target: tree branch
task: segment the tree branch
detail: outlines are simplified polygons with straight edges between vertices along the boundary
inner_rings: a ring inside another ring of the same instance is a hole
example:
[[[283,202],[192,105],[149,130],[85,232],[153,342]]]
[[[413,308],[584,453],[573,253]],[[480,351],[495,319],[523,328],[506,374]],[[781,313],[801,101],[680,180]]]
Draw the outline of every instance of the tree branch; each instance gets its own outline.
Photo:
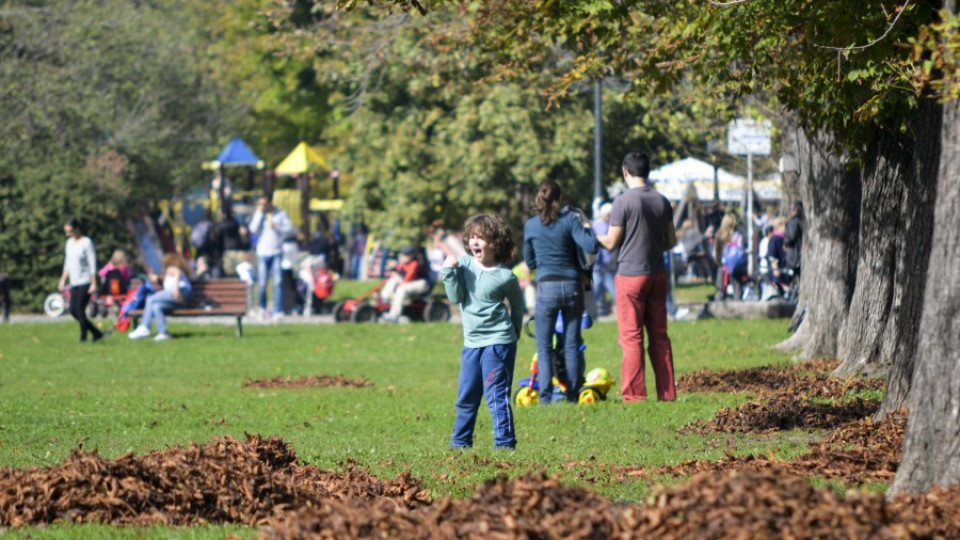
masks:
[[[411,0],[412,5],[419,11],[421,15],[426,15],[427,11],[424,6],[420,4],[421,3],[417,0]]]
[[[818,48],[839,51],[862,50],[871,47],[875,45],[887,37],[895,26],[900,18],[906,10],[911,1],[912,0],[906,0],[895,17],[891,22],[885,32],[880,37],[865,45],[844,47],[837,47],[820,45],[813,42],[813,46]]]

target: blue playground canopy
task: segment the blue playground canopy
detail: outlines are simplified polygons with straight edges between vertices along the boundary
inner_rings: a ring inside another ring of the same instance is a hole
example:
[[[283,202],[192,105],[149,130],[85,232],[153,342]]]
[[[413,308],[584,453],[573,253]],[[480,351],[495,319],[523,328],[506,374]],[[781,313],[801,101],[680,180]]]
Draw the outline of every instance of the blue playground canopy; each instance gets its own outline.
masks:
[[[231,165],[252,166],[257,167],[261,166],[260,160],[240,137],[233,137],[216,158],[216,161],[223,165]]]

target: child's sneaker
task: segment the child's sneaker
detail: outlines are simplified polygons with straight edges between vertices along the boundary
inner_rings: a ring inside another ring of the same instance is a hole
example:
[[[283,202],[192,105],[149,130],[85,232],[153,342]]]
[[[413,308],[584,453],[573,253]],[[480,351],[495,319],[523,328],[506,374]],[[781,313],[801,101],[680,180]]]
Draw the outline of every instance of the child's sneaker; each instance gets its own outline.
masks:
[[[138,326],[137,328],[128,334],[129,339],[134,340],[141,339],[150,336],[150,331],[147,327],[143,326]]]
[[[162,334],[158,334],[154,337],[154,341],[165,341],[170,339],[170,335],[165,333],[160,333]]]

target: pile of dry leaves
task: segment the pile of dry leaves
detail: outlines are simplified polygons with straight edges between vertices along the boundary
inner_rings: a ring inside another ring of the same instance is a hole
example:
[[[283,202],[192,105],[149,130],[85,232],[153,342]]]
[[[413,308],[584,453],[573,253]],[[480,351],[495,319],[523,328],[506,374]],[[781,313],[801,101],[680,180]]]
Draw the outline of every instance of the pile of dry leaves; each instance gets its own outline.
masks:
[[[892,480],[900,463],[902,443],[906,426],[907,412],[903,410],[889,414],[882,422],[875,422],[869,417],[845,424],[831,432],[823,441],[810,443],[808,453],[790,460],[783,460],[773,456],[755,455],[737,456],[729,455],[718,461],[694,460],[685,461],[677,465],[646,467],[631,467],[613,466],[609,470],[613,476],[619,478],[641,477],[651,478],[663,475],[681,477],[706,472],[721,472],[748,468],[758,470],[776,468],[800,476],[815,476],[840,480],[851,486],[861,485],[868,481],[879,481],[888,482]],[[590,468],[590,463],[572,462],[564,465],[569,469]]]
[[[960,534],[960,506],[956,502],[960,487],[886,501],[882,495],[852,491],[842,498],[830,489],[812,487],[808,481],[783,470],[774,468],[700,474],[681,486],[657,488],[643,505],[619,505],[583,488],[564,486],[554,479],[532,474],[511,480],[501,477],[484,484],[472,498],[455,500],[445,497],[432,506],[410,509],[382,500],[354,506],[332,503],[279,517],[263,529],[262,539],[324,539],[343,538],[508,539],[533,538],[570,540],[604,538],[722,539],[773,538],[952,538]]]
[[[734,408],[722,408],[709,422],[697,421],[682,428],[681,433],[758,433],[796,429],[830,429],[871,415],[879,409],[879,400],[856,397],[860,392],[885,388],[885,380],[852,376],[834,378],[824,371],[835,368],[837,362],[827,360],[788,365],[771,366],[714,372],[707,370],[696,371],[679,378],[677,385],[680,390],[695,391],[749,392],[757,394],[756,399]]]
[[[885,380],[876,378],[866,378],[854,376],[836,377],[828,375],[837,365],[837,360],[816,360],[797,364],[765,366],[733,370],[715,371],[707,369],[697,370],[677,377],[676,385],[679,392],[746,392],[761,395],[783,394],[801,397],[820,398],[842,398],[866,390],[881,390],[885,388]]]
[[[383,498],[403,507],[415,507],[431,502],[431,494],[407,474],[390,481],[380,480],[353,466],[343,474],[300,464],[294,451],[281,439],[248,435],[245,442],[226,436],[206,446],[194,445],[149,453],[142,456],[128,455],[109,461],[96,453],[77,449],[63,464],[41,469],[0,469],[0,527],[46,524],[58,521],[145,525],[150,524],[190,525],[209,522],[222,523],[260,524],[277,513],[318,506],[328,501],[338,501],[349,504]]]
[[[763,401],[749,401],[735,408],[721,408],[709,422],[696,421],[681,428],[680,433],[698,433],[702,434],[718,432],[731,433],[759,433],[797,429],[831,429],[851,421],[862,419],[875,413],[879,409],[880,401],[857,398],[850,400],[833,400],[829,402],[819,402],[788,395],[775,395]]]

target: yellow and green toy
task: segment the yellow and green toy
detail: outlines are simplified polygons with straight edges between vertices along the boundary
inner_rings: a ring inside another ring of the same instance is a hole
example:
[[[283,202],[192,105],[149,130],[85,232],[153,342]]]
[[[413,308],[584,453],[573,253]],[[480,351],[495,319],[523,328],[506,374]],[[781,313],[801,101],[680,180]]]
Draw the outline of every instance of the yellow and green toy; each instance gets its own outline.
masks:
[[[608,370],[599,366],[587,373],[585,378],[585,382],[579,394],[578,403],[585,404],[596,403],[597,401],[606,400],[608,392],[615,382]]]
[[[607,369],[598,367],[590,371],[585,378],[585,382],[578,395],[578,404],[590,404],[607,399],[607,394],[615,382]],[[539,390],[537,382],[537,355],[535,354],[531,363],[531,377],[519,381],[519,388],[515,395],[515,402],[518,406],[525,407],[539,404]],[[566,385],[556,377],[552,377],[552,381],[556,390],[562,395],[567,389]]]

